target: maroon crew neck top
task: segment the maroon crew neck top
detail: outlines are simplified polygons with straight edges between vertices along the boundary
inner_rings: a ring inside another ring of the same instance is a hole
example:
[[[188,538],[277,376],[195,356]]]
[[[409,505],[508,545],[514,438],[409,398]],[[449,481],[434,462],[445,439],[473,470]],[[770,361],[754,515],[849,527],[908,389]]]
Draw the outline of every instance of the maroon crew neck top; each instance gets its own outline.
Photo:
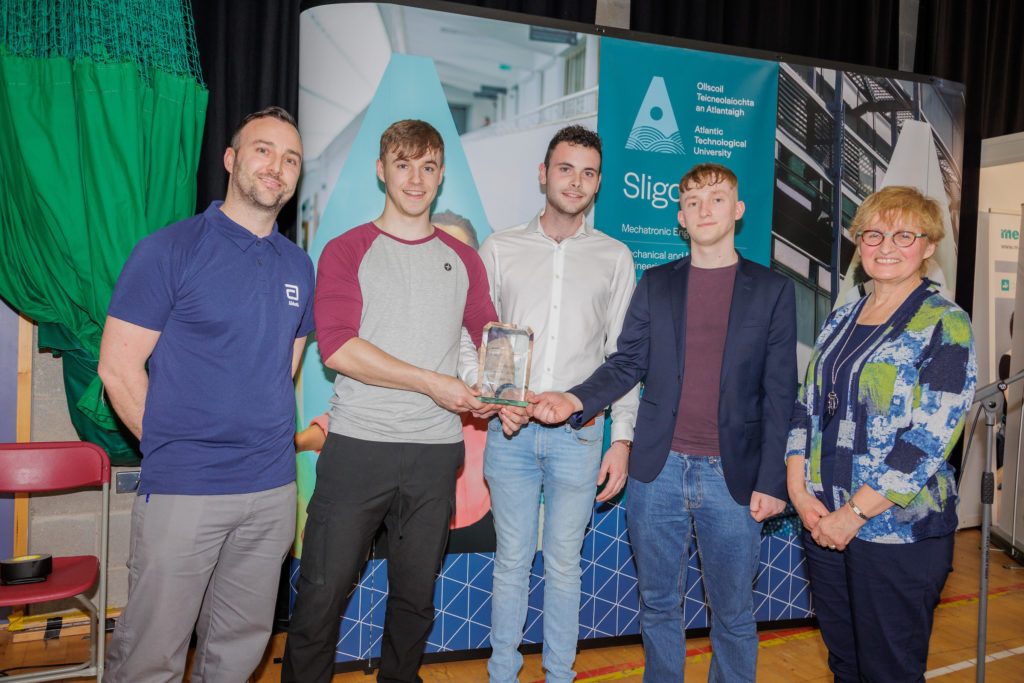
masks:
[[[719,456],[718,412],[721,369],[737,265],[733,264],[722,268],[704,269],[690,265],[687,290],[684,371],[676,424],[671,445],[672,450],[680,453],[705,456]]]

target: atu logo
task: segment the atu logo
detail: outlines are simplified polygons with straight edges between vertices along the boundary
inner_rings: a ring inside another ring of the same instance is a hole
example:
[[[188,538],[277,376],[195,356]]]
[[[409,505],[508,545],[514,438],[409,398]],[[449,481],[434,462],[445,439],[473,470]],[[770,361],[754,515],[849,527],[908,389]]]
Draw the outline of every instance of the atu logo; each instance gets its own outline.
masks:
[[[681,155],[685,154],[681,136],[663,78],[659,76],[653,76],[637,115],[625,147],[628,149]]]

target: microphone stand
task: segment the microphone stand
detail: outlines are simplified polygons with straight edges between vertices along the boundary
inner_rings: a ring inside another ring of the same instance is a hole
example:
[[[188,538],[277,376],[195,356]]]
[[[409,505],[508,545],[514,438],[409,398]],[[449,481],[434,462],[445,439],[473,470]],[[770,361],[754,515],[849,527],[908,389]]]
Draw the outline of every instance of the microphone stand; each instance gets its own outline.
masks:
[[[989,563],[989,549],[991,536],[992,506],[994,502],[995,487],[993,433],[997,417],[1002,411],[1005,400],[1004,393],[1009,385],[1024,378],[1024,369],[1005,380],[999,380],[980,389],[975,393],[974,403],[980,403],[985,413],[986,438],[984,471],[981,480],[981,501],[982,507],[980,585],[979,596],[976,677],[977,683],[984,683],[985,677]]]

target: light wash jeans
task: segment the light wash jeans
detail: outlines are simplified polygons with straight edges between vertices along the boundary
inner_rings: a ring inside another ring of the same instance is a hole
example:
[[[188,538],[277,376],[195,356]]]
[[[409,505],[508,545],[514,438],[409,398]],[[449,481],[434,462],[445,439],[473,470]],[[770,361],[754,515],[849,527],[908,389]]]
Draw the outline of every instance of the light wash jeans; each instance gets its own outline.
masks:
[[[640,618],[645,654],[644,683],[661,683],[684,680],[685,645],[684,598],[687,582],[687,562],[694,528],[711,616],[711,642],[713,651],[708,680],[723,683],[755,681],[758,640],[753,612],[753,586],[759,564],[761,523],[753,521],[747,505],[737,504],[728,491],[719,457],[703,457],[670,452],[664,467],[654,481],[646,483],[628,479],[627,525],[636,563],[641,601]]]
[[[594,425],[575,430],[565,425],[551,427],[529,422],[512,438],[504,436],[498,419],[490,421],[484,460],[484,474],[489,486],[497,540],[494,565],[491,610],[491,657],[487,666],[492,683],[509,683],[517,680],[523,659],[517,648],[521,642],[527,613],[530,572],[537,549],[539,503],[542,489],[545,508],[543,538],[544,582],[543,613],[543,663],[549,683],[567,683],[575,679],[574,664],[578,636],[581,586],[581,551],[586,528],[593,514],[597,478],[602,456],[603,418],[598,418]]]

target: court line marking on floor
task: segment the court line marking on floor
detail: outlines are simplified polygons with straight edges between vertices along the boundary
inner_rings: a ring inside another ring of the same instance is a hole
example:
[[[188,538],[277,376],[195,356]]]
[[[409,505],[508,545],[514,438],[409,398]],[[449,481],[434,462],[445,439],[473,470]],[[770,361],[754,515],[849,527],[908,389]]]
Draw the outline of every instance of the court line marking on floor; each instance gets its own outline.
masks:
[[[644,670],[644,662],[634,662],[611,666],[580,673],[575,680],[580,683],[618,680],[633,676],[642,675]],[[930,679],[939,677],[975,667],[977,659],[973,658],[931,670],[925,673],[925,678]],[[986,663],[993,662],[1013,656],[1024,655],[1024,646],[987,654]],[[773,639],[773,644],[791,640],[797,640],[818,635],[818,630],[809,628],[806,632],[796,633],[781,638]],[[687,661],[702,659],[710,656],[710,651],[703,648],[696,648],[687,652]]]
[[[602,667],[579,673],[576,679],[577,683],[615,680],[642,674],[644,670],[644,662],[640,661]],[[820,631],[812,627],[799,627],[777,631],[767,631],[759,634],[759,648],[778,646],[788,642],[820,637]],[[946,597],[940,601],[939,608],[946,608],[978,601],[978,593]],[[975,658],[926,673],[926,678],[939,676],[975,666]],[[697,661],[710,658],[711,650],[710,644],[702,647],[687,648],[686,661]],[[989,596],[998,598],[1010,593],[1024,590],[1024,583],[989,589]],[[1024,653],[1024,646],[987,655],[986,662]]]
[[[976,657],[966,660],[925,672],[925,679],[935,678],[966,669],[974,668],[977,662]],[[986,663],[992,662],[1009,657],[1024,654],[1024,646],[1014,648],[998,652],[992,653],[986,655]]]

